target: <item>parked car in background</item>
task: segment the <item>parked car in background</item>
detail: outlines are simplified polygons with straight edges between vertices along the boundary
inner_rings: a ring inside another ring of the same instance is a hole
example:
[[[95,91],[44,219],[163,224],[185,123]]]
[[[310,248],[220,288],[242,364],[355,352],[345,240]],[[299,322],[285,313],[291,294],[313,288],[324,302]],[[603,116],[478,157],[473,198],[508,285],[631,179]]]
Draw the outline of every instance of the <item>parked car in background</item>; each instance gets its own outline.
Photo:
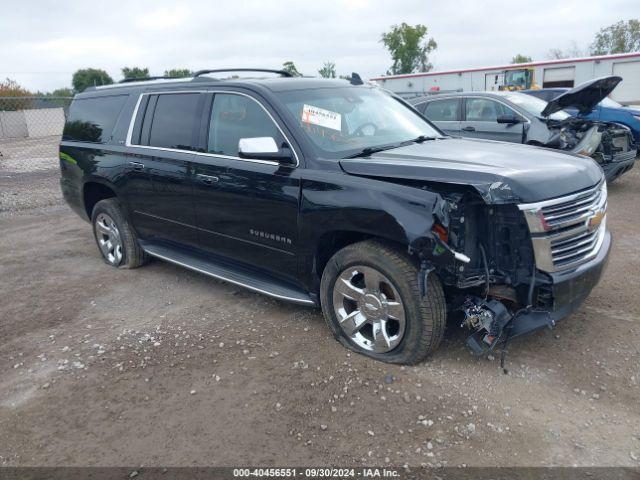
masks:
[[[521,92],[477,92],[444,94],[410,99],[410,103],[445,132],[451,135],[541,146],[592,157],[602,168],[608,181],[614,180],[632,168],[637,154],[637,147],[630,129],[626,126],[611,122],[598,121],[572,116],[561,110],[574,106],[580,113],[591,112],[596,105],[611,92],[620,81],[620,77],[606,77],[584,83],[549,102]]]
[[[580,117],[590,120],[608,122],[615,122],[626,126],[631,129],[636,144],[640,144],[640,107],[625,107],[608,97],[604,97],[589,114],[580,115]],[[569,88],[548,88],[536,90],[524,90],[523,92],[549,102],[570,90]],[[578,108],[567,108],[563,110],[573,116],[579,116]]]

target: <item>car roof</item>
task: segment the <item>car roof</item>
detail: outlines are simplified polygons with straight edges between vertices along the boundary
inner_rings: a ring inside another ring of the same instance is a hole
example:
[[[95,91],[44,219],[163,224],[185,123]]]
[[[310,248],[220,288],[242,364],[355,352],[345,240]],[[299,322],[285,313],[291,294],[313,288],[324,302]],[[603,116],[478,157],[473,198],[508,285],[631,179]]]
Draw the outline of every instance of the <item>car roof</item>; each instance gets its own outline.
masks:
[[[206,76],[200,76],[175,79],[159,79],[135,81],[94,87],[90,87],[75,97],[81,98],[112,95],[127,94],[155,87],[162,90],[193,89],[215,86],[226,87],[260,87],[275,92],[323,88],[337,88],[365,86],[373,89],[372,85],[352,85],[348,80],[340,79],[327,79],[304,77],[288,77],[244,78],[223,79]]]
[[[414,105],[435,100],[442,99],[464,97],[476,97],[503,98],[514,94],[521,95],[525,95],[524,93],[511,91],[507,92],[501,91],[473,91],[471,92],[455,92],[443,94],[436,94],[418,97],[408,100],[408,102]]]
[[[566,87],[549,87],[547,88],[522,90],[520,93],[524,93],[547,92],[564,92],[570,90],[570,88]]]

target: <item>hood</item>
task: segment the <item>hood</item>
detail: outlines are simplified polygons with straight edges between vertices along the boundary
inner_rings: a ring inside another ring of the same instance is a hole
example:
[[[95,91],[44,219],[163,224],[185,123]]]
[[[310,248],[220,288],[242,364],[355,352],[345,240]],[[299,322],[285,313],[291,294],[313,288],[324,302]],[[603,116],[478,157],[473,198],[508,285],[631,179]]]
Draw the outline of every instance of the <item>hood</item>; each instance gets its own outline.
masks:
[[[476,188],[487,203],[500,203],[535,202],[553,198],[591,187],[603,179],[603,175],[599,166],[590,158],[524,145],[482,140],[453,138],[449,137],[380,152],[367,157],[341,160],[340,164],[344,171],[350,174],[372,177],[392,178],[427,181],[461,185],[470,185]]]
[[[640,116],[640,106],[630,106],[628,107],[622,107],[622,110],[626,112],[635,116]]]
[[[597,105],[602,100],[610,94],[623,79],[618,76],[610,76],[596,79],[583,83],[550,101],[541,113],[545,117],[567,108],[577,108],[580,114],[584,115],[590,113]]]

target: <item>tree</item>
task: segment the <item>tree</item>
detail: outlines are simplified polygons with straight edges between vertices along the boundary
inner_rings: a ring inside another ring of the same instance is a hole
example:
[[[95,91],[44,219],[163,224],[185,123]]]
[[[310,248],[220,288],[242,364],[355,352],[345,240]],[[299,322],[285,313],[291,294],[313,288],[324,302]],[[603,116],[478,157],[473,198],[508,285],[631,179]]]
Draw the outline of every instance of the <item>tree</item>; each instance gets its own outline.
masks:
[[[322,78],[336,78],[336,76],[335,63],[331,62],[325,62],[322,67],[318,72]]]
[[[40,101],[46,101],[46,104],[52,106],[58,106],[65,107],[69,105],[69,101],[74,95],[73,89],[67,87],[63,87],[48,92],[44,92],[38,91],[33,95],[37,97],[41,97]]]
[[[8,78],[4,81],[0,81],[0,96],[17,97],[23,97],[30,96],[33,94],[25,88],[21,86],[14,80]]]
[[[107,85],[114,83],[113,80],[106,71],[99,69],[87,68],[78,70],[73,74],[72,81],[73,88],[76,93],[80,93],[90,86]]]
[[[510,63],[513,64],[528,63],[532,62],[532,58],[529,56],[524,55],[520,54],[516,54],[512,59]]]
[[[123,67],[121,70],[124,79],[144,79],[149,78],[149,69],[145,67],[146,68],[134,67]]]
[[[183,69],[175,68],[173,69],[165,70],[164,73],[165,76],[174,77],[184,78],[185,77],[190,77],[194,74],[193,73],[190,69]]]
[[[433,68],[432,64],[428,62],[428,54],[437,48],[437,44],[433,38],[425,39],[429,28],[420,24],[413,26],[403,23],[400,25],[393,25],[390,31],[382,34],[381,41],[385,46],[391,55],[393,63],[387,74],[405,74],[415,72],[427,72]]]
[[[620,21],[607,27],[603,28],[597,33],[593,42],[590,48],[591,55],[601,55],[634,52],[640,50],[640,20],[636,19],[631,19],[627,21]]]
[[[302,75],[297,69],[293,61],[285,61],[282,66],[282,70],[283,70],[289,73],[293,76],[302,76]]]
[[[553,48],[548,51],[547,56],[548,59],[561,59],[582,57],[586,56],[584,51],[580,49],[574,40],[569,47],[565,50],[558,48]]]
[[[47,96],[60,97],[73,97],[74,93],[72,89],[67,87],[62,87],[64,88],[58,88],[47,94]]]
[[[0,81],[0,97],[15,97],[11,98],[3,99],[0,108],[3,110],[12,110],[10,111],[21,110],[27,108],[31,105],[31,100],[30,98],[33,94],[28,90],[21,86],[14,80],[7,78],[5,81]]]

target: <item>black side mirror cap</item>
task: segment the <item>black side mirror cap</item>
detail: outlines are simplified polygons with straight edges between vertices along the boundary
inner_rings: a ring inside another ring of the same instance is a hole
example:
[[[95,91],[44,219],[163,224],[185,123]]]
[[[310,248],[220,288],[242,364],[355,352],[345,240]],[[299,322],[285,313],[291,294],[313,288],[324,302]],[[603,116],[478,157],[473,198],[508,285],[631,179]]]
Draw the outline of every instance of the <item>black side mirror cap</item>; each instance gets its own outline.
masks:
[[[499,115],[497,118],[497,123],[502,124],[513,124],[522,123],[523,121],[521,117],[514,115]]]
[[[283,166],[296,166],[297,162],[291,149],[287,148],[281,148],[276,152],[259,152],[245,153],[241,151],[239,153],[239,157],[245,159],[252,159],[270,161],[276,162]]]

